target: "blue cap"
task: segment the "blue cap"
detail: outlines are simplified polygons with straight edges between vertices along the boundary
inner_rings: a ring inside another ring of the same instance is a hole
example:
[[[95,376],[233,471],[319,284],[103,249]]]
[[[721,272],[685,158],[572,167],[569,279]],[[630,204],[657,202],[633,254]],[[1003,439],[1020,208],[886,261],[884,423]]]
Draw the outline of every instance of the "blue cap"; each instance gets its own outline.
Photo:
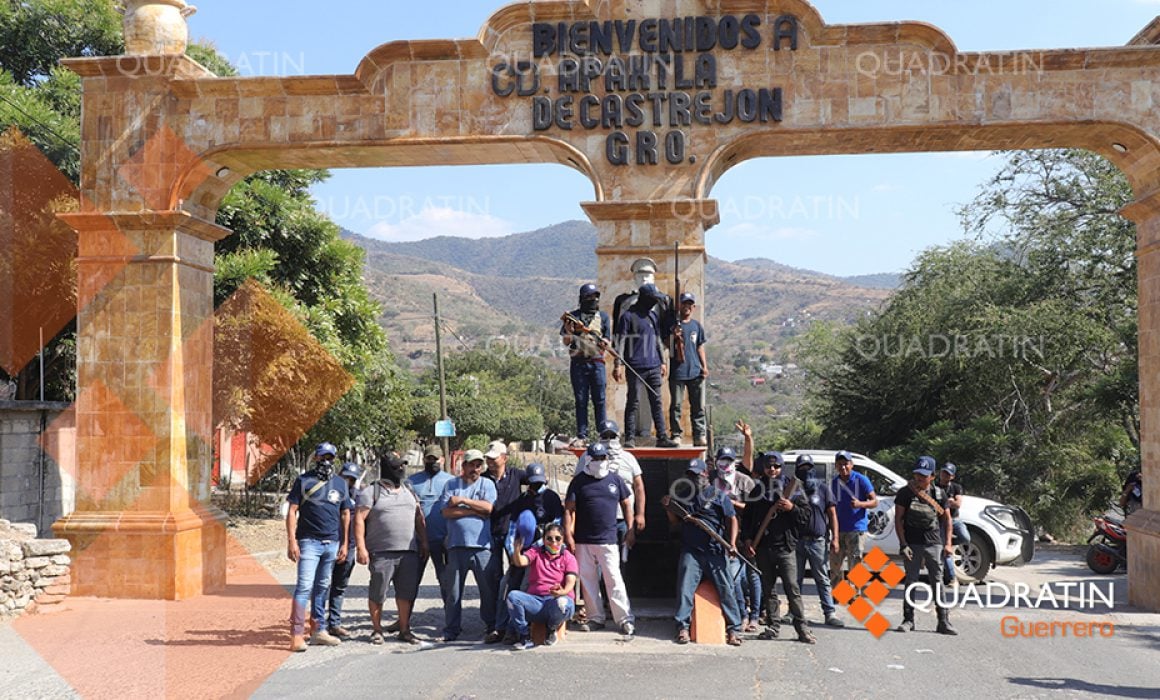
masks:
[[[953,476],[955,476],[957,471],[956,465],[950,462],[946,462],[941,470],[948,473]]]
[[[836,453],[835,457],[835,461],[842,459],[852,462],[853,461],[851,453],[845,450],[841,450]]]
[[[689,461],[686,471],[695,474],[699,475],[706,472],[708,468],[704,460],[699,458],[695,458]]]
[[[718,460],[727,458],[732,460],[736,460],[736,453],[731,447],[723,446],[716,451],[716,458]]]
[[[813,466],[814,462],[811,455],[806,454],[798,455],[795,461],[795,467],[805,465],[809,465]]]
[[[598,433],[601,438],[608,438],[617,437],[620,431],[617,423],[612,420],[603,420],[598,427]]]
[[[912,472],[924,476],[932,476],[937,467],[937,464],[933,457],[923,455],[919,457],[916,461]]]
[[[581,299],[592,296],[601,296],[598,287],[594,284],[588,283],[581,286],[579,292],[579,296]]]
[[[545,466],[539,463],[531,463],[526,469],[526,482],[529,484],[544,484],[547,482]]]
[[[337,450],[334,445],[328,442],[323,442],[318,445],[315,450],[315,457],[318,458],[327,455],[333,457],[337,457]]]
[[[600,442],[595,442],[588,446],[586,453],[592,459],[607,459],[609,455],[607,444]]]
[[[690,292],[683,292],[679,298],[679,303],[689,302],[696,303],[696,299],[694,294]]]
[[[352,462],[345,462],[339,474],[342,477],[348,477],[357,481],[362,474],[362,470],[360,466]]]

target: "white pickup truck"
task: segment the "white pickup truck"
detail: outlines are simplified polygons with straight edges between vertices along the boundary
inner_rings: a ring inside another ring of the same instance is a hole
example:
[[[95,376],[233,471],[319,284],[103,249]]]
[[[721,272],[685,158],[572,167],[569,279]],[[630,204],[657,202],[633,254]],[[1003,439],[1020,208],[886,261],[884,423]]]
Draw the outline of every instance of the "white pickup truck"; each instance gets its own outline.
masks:
[[[982,581],[993,566],[1011,564],[1018,565],[1030,561],[1034,554],[1034,529],[1029,516],[1022,509],[967,494],[963,496],[959,517],[966,525],[971,535],[971,544],[955,547],[955,562],[959,581],[965,583]],[[894,499],[899,489],[908,482],[903,477],[863,455],[853,453],[853,469],[868,477],[879,499],[879,505],[870,513],[867,548],[877,546],[891,556],[899,555],[899,548],[894,523]],[[836,473],[834,465],[835,451],[813,450],[793,450],[783,453],[788,470],[799,455],[809,454],[818,468],[824,468],[828,485]]]

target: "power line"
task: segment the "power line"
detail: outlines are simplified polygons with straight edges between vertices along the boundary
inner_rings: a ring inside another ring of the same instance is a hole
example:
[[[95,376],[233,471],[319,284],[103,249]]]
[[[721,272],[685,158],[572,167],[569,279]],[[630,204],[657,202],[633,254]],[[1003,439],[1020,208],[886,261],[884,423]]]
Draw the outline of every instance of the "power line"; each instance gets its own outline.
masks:
[[[78,147],[71,141],[60,134],[49,125],[41,121],[25,110],[19,105],[9,99],[4,94],[0,93],[0,99],[32,121],[40,126],[54,136],[63,144],[70,148],[79,156],[81,153]]]

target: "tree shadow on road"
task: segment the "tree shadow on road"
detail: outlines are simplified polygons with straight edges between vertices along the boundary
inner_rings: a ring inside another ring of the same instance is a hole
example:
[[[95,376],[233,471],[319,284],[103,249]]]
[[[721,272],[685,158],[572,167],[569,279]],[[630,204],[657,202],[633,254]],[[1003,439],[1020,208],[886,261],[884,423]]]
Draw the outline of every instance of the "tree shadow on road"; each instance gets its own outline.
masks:
[[[1009,677],[1008,681],[1013,684],[1054,691],[1068,690],[1114,697],[1137,698],[1155,698],[1160,696],[1160,686],[1144,687],[1094,683],[1077,679],[1049,678]]]

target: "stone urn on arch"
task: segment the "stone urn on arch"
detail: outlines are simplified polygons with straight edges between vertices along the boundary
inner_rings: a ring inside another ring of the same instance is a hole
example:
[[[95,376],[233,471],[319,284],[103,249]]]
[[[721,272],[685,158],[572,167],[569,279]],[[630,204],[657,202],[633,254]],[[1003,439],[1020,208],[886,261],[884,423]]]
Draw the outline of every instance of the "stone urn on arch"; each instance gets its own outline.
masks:
[[[127,55],[179,55],[184,53],[187,46],[189,33],[186,18],[195,13],[197,8],[181,0],[122,0],[118,4],[118,10],[123,16],[123,32]]]

